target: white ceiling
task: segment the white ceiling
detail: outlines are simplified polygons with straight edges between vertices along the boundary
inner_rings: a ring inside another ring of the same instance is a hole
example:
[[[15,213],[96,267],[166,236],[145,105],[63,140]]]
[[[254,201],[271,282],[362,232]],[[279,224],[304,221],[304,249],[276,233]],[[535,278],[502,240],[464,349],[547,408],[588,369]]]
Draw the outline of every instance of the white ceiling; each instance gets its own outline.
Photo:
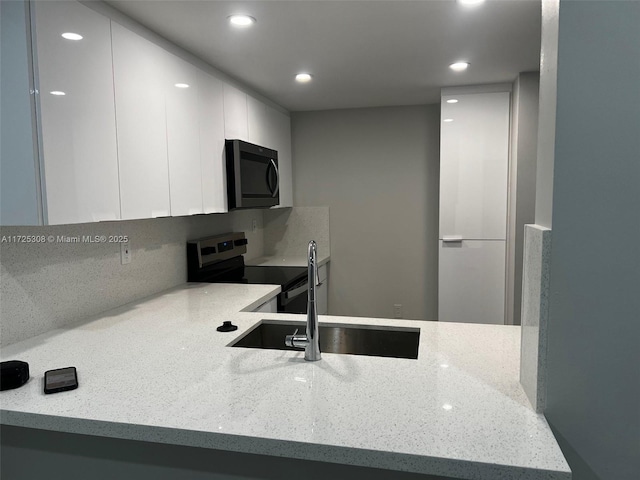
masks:
[[[151,29],[291,111],[360,107],[438,103],[441,87],[513,81],[519,72],[539,70],[541,10],[540,0],[488,0],[485,4],[472,8],[461,6],[454,0],[321,0],[203,1],[111,0],[109,4]],[[257,23],[249,29],[233,28],[226,18],[235,13],[249,14],[257,19]],[[449,64],[460,59],[472,64],[466,72],[456,73],[447,68]],[[308,84],[297,84],[293,76],[300,71],[312,72],[314,79]]]

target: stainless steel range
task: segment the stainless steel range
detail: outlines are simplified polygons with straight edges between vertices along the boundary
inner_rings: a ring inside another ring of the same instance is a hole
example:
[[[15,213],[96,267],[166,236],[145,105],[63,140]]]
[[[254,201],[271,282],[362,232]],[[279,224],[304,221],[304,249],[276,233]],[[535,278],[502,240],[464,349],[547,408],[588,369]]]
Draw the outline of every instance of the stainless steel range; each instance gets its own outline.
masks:
[[[280,285],[282,290],[277,299],[278,312],[295,313],[306,313],[308,282],[307,267],[249,266],[245,265],[243,254],[247,252],[247,240],[243,232],[235,232],[221,235],[193,240],[187,242],[188,282],[223,283],[266,284]]]

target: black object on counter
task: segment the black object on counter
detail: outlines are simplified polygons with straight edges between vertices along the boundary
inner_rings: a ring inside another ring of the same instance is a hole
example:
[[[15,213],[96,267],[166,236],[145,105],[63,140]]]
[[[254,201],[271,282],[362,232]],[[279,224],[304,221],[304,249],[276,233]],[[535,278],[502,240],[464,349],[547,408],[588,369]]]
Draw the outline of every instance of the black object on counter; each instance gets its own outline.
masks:
[[[15,360],[0,362],[0,391],[13,389],[23,386],[29,379],[29,366],[27,362]]]
[[[49,394],[72,390],[78,388],[77,372],[75,367],[66,367],[63,368],[46,371],[44,377],[44,393]]]
[[[237,330],[239,328],[235,325],[233,325],[231,321],[224,321],[222,326],[217,327],[217,331],[224,332],[228,332]]]

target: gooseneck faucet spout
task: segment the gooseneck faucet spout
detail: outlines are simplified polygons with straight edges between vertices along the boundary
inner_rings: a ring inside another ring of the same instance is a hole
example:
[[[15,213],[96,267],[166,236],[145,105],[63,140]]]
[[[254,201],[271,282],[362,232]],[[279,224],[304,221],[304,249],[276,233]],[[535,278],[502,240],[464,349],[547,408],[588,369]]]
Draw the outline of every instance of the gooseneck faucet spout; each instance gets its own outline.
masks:
[[[310,361],[316,361],[321,359],[318,320],[316,305],[316,289],[318,276],[317,253],[317,248],[316,241],[309,241],[307,258],[308,266],[308,281],[309,285],[308,292],[308,300],[306,330],[306,335],[287,335],[285,339],[285,344],[292,347],[305,348],[305,360]]]

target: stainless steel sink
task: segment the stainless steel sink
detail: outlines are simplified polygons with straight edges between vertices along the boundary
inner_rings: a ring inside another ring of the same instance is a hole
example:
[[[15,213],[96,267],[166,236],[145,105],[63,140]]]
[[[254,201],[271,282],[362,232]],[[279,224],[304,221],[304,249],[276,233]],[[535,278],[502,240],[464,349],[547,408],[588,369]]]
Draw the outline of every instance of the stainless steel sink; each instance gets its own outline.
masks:
[[[420,329],[416,328],[345,324],[326,323],[322,322],[319,329],[320,346],[321,352],[414,359],[418,359],[418,350]],[[301,349],[285,346],[285,336],[292,334],[298,328],[300,335],[305,332],[306,326],[305,322],[269,320],[262,320],[241,337],[228,345],[232,347],[258,348],[301,351]]]

